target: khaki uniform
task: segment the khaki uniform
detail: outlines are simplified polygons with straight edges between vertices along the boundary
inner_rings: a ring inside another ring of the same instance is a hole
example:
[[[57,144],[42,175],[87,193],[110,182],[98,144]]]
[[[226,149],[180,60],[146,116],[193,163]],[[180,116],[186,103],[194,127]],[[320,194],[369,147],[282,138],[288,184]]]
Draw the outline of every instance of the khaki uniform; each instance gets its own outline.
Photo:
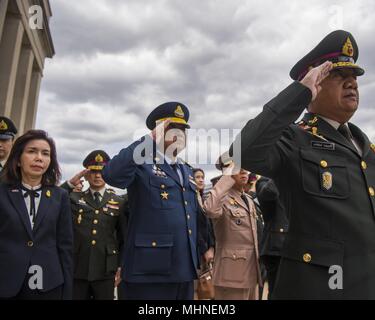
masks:
[[[213,223],[216,240],[216,247],[214,264],[213,279],[215,287],[215,299],[257,299],[257,287],[261,282],[259,263],[258,241],[257,236],[255,212],[255,207],[249,195],[243,194],[246,198],[248,205],[241,197],[241,192],[233,188],[234,180],[229,176],[223,176],[213,188],[208,195],[203,204],[203,207],[207,216],[213,219]]]

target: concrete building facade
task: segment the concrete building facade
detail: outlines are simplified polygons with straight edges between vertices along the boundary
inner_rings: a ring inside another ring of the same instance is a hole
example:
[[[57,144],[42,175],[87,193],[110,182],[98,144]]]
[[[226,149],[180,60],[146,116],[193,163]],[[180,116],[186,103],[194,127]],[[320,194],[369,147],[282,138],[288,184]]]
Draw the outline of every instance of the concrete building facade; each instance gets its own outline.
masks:
[[[12,119],[21,134],[34,127],[36,117],[41,80],[43,76],[44,63],[46,58],[52,58],[55,53],[49,26],[49,20],[52,15],[50,4],[48,0],[0,0],[0,114]]]

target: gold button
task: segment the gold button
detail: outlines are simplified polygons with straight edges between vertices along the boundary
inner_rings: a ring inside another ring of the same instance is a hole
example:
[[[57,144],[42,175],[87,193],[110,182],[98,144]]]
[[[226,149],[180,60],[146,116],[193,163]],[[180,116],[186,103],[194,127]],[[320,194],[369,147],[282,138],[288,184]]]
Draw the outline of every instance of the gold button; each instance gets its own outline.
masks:
[[[81,209],[80,208],[79,213],[83,213],[83,209]]]
[[[94,246],[96,245],[96,240],[92,240],[91,244]]]
[[[284,229],[280,229],[280,232],[283,233],[284,231]]]
[[[97,234],[97,230],[94,229],[92,232],[93,235],[96,235]]]
[[[309,253],[305,253],[303,256],[303,261],[307,263],[311,262],[312,258],[312,257]]]
[[[27,244],[28,247],[32,247],[34,245],[33,241],[28,241]]]
[[[117,253],[116,250],[113,250],[113,254],[116,254]]]
[[[93,222],[95,225],[98,224],[98,220],[95,219]]]
[[[190,215],[188,213],[187,218],[188,219],[190,219]]]
[[[363,170],[367,169],[367,163],[364,161],[362,161],[361,164],[361,166]]]
[[[157,243],[156,242],[152,242],[152,246],[155,247],[157,246]]]
[[[182,191],[183,189],[183,193],[184,192],[187,190],[183,187]]]
[[[165,189],[165,185],[162,184],[160,187],[162,188],[160,189]]]
[[[190,228],[189,230],[189,234],[191,235],[192,234],[192,230]]]
[[[189,204],[187,203],[189,202],[185,201],[185,205]]]
[[[99,214],[99,210],[95,210],[95,214]]]
[[[373,187],[369,187],[369,190],[368,188],[370,196],[374,196],[375,194],[374,188]]]
[[[236,254],[232,254],[234,255],[232,256],[235,261],[237,258]]]
[[[321,167],[326,168],[328,165],[327,161],[323,160],[320,162]]]

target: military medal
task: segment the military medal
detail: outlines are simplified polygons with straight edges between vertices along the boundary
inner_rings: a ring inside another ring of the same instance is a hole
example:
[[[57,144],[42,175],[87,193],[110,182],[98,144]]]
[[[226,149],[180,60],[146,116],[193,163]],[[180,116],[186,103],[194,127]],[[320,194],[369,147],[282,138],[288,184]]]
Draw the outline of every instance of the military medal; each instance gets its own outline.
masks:
[[[322,180],[323,188],[327,190],[330,190],[332,188],[333,180],[332,174],[330,172],[326,171],[327,172],[323,172],[322,176]]]
[[[80,213],[77,220],[78,224],[81,224],[82,219],[82,215]]]

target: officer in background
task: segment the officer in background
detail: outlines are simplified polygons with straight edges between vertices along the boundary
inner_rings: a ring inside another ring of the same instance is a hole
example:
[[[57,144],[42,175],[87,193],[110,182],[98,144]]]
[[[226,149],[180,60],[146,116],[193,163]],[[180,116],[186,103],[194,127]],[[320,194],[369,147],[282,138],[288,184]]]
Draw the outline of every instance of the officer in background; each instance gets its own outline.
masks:
[[[74,278],[73,299],[78,300],[94,299],[99,300],[114,300],[114,288],[120,280],[120,258],[119,254],[123,243],[123,235],[126,224],[126,217],[124,213],[124,198],[116,195],[113,190],[106,188],[102,175],[103,166],[111,159],[103,150],[95,150],[88,155],[83,162],[83,166],[87,169],[79,173],[69,181],[61,186],[69,190],[72,207],[74,231]],[[89,189],[83,192],[74,192],[73,189],[79,189],[82,176],[89,182]]]
[[[1,172],[3,168],[11,150],[13,144],[14,138],[17,133],[17,129],[13,122],[8,118],[6,117],[1,116],[0,119],[0,172]]]
[[[193,280],[197,278],[197,270],[199,265],[198,232],[207,234],[207,226],[200,226],[198,231],[199,221],[207,221],[199,218],[201,213],[197,198],[197,191],[191,167],[176,157],[186,147],[186,129],[190,128],[188,123],[189,111],[186,106],[178,102],[169,102],[159,106],[151,112],[146,121],[147,126],[152,132],[124,149],[105,166],[103,176],[107,183],[118,188],[127,188],[129,203],[129,219],[124,254],[125,267],[122,271],[125,299],[133,299],[192,300],[194,291]]]
[[[260,239],[260,255],[262,264],[265,266],[267,274],[268,284],[268,299],[272,299],[272,294],[280,261],[281,253],[285,239],[285,236],[288,231],[289,225],[288,220],[285,213],[285,209],[280,200],[279,192],[273,180],[262,176],[256,183],[256,191],[257,197],[264,221],[264,225],[262,237]]]
[[[242,167],[273,179],[280,193],[280,197],[289,218],[289,231],[286,237],[273,295],[273,299],[375,299],[375,158],[375,146],[361,130],[349,121],[358,108],[359,98],[357,78],[365,73],[356,63],[358,56],[358,46],[352,34],[338,29],[328,35],[292,68],[290,75],[295,81],[266,105],[261,113],[244,127],[240,133]],[[300,123],[295,123],[306,107],[308,111]]]

